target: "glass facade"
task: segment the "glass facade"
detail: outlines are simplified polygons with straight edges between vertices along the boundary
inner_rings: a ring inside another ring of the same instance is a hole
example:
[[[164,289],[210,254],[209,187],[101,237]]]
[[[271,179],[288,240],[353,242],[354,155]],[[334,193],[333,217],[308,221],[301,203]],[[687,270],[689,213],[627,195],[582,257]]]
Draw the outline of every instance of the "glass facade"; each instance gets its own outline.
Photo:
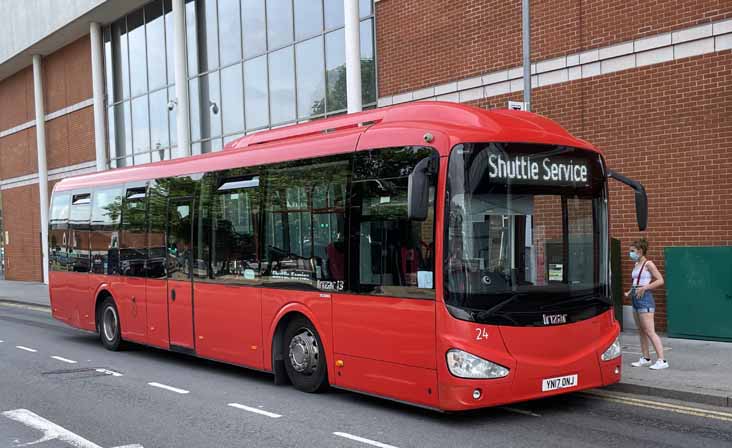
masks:
[[[185,5],[187,58],[192,153],[222,150],[224,144],[249,132],[345,113],[346,109],[346,84],[343,0],[188,0]],[[184,156],[184,151],[178,149],[176,139],[176,118],[172,7],[170,0],[157,0],[109,25],[104,32],[104,39],[108,117],[108,140],[110,167],[114,168]],[[376,96],[373,8],[371,0],[360,0],[361,31],[361,58],[363,102],[365,108],[375,106]]]

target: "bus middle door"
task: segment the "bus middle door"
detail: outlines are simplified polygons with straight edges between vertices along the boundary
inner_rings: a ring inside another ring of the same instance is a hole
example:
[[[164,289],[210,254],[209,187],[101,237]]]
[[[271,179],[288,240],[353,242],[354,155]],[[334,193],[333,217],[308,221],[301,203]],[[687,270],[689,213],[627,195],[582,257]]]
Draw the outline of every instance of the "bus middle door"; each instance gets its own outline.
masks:
[[[193,240],[192,236],[193,216],[193,197],[184,197],[182,198],[172,198],[168,200],[167,223],[166,259],[168,276],[167,278],[169,341],[171,349],[182,349],[186,351],[194,351],[193,306],[193,287],[192,283],[193,263]]]

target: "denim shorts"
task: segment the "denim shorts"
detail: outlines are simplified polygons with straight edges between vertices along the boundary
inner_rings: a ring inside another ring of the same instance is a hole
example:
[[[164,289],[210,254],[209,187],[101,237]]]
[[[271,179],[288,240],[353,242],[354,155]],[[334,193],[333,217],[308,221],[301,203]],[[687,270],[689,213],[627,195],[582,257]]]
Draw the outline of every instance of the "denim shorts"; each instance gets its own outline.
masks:
[[[635,312],[640,313],[644,313],[655,312],[655,301],[651,292],[647,290],[644,295],[640,298],[636,298],[636,296],[633,296],[632,301],[632,305]]]

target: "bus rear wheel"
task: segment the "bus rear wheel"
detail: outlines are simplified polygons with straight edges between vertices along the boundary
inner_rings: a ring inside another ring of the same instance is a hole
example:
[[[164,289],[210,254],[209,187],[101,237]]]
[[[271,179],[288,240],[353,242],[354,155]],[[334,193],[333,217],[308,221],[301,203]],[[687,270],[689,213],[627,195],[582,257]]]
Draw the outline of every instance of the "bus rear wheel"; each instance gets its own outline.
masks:
[[[284,363],[287,374],[294,387],[302,391],[310,393],[318,392],[326,389],[328,385],[326,359],[321,340],[312,323],[304,317],[298,317],[289,322],[285,331],[283,351],[285,355]]]
[[[102,303],[98,310],[97,322],[100,338],[103,346],[107,349],[112,351],[116,351],[120,350],[122,343],[120,325],[119,314],[116,305],[112,299],[108,296]]]

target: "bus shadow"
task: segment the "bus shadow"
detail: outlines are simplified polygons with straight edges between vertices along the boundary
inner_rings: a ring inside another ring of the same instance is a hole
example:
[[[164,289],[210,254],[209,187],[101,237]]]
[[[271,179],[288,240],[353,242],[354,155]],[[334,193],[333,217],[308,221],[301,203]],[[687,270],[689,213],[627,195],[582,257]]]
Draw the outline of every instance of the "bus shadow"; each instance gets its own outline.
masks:
[[[243,377],[260,382],[272,382],[272,374],[241,366],[220,361],[207,359],[188,354],[170,351],[165,349],[129,342],[125,342],[123,348],[114,354],[120,354],[120,365],[124,365],[126,355],[132,355],[143,361],[149,361],[162,362],[171,367],[193,369],[209,374],[213,373],[225,377],[233,379],[239,379]],[[101,344],[97,335],[92,333],[80,334],[70,335],[63,338],[68,341],[93,351],[108,352]]]
[[[444,424],[453,429],[457,426],[463,425],[472,427],[477,423],[511,421],[518,419],[534,419],[569,412],[581,412],[590,406],[587,400],[577,393],[550,397],[535,400],[466,411],[451,411],[445,412],[434,409],[426,408],[378,397],[363,394],[353,391],[335,389],[330,392],[338,400],[369,409],[391,412],[400,415],[406,415],[436,424]]]
[[[381,411],[423,420],[436,424],[447,424],[451,428],[462,425],[474,425],[481,422],[509,422],[519,419],[530,419],[547,416],[562,412],[581,412],[589,406],[588,401],[578,393],[557,396],[506,405],[459,412],[445,412],[348,390],[331,387],[327,392],[320,394],[304,394],[293,389],[291,392],[309,400],[333,400],[345,406],[357,406],[365,410]],[[177,369],[192,369],[208,375],[216,375],[220,378],[235,381],[250,381],[259,385],[279,390],[293,386],[278,386],[273,384],[273,374],[245,367],[139,344],[126,342],[118,364],[122,367],[127,360],[123,355],[131,355],[141,360],[160,362]],[[92,333],[77,334],[62,336],[65,340],[89,349],[91,353],[97,350],[107,352],[100,344],[98,336]]]

